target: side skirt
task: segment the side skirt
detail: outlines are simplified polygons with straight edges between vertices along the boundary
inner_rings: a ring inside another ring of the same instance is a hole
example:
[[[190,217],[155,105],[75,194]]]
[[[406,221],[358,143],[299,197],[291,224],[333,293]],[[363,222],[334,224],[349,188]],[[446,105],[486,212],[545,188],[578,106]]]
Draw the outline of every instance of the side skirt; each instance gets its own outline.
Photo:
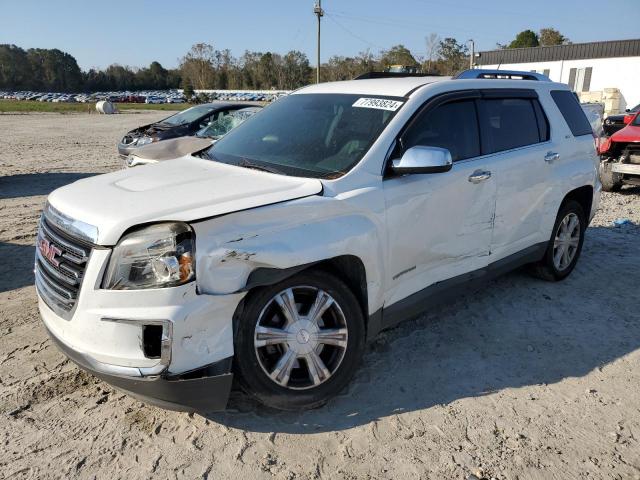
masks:
[[[405,320],[416,317],[433,306],[458,298],[462,295],[472,292],[485,285],[489,281],[524,265],[541,260],[544,256],[549,242],[542,242],[490,264],[486,267],[435,283],[389,306],[374,312],[369,318],[368,339],[375,337],[381,330],[393,327]]]

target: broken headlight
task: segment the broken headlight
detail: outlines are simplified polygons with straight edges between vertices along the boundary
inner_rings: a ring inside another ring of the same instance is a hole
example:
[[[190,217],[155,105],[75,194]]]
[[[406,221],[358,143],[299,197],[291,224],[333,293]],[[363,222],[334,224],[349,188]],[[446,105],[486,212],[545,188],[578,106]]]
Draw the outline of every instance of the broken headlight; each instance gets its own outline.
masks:
[[[158,138],[155,136],[146,136],[146,135],[139,138],[136,143],[136,146],[141,146],[149,144],[158,141]]]
[[[145,227],[125,235],[118,243],[113,251],[104,277],[103,288],[118,290],[161,288],[181,285],[195,279],[195,239],[194,234],[190,227],[183,223],[163,223]]]

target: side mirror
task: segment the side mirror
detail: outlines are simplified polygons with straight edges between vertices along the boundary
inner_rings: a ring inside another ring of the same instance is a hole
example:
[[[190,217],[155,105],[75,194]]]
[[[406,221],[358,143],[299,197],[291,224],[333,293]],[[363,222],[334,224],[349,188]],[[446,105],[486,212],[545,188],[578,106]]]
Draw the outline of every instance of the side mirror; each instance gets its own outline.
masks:
[[[450,152],[446,149],[437,147],[423,146],[415,146],[406,150],[402,157],[393,161],[392,168],[395,173],[402,174],[420,174],[448,172],[452,167],[452,158]]]

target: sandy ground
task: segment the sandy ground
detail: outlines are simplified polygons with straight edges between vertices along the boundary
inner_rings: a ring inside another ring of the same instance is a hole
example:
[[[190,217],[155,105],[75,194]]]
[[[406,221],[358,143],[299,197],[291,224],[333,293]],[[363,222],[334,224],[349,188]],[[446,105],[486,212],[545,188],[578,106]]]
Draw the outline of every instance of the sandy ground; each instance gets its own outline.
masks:
[[[470,476],[504,479],[640,479],[640,254],[640,227],[613,228],[612,219],[625,217],[640,225],[640,187],[603,195],[602,207],[588,231],[581,261],[568,281],[548,284],[518,271],[490,284],[486,288],[383,334],[369,348],[350,388],[323,408],[299,414],[276,413],[254,404],[240,393],[234,393],[228,412],[204,416],[170,412],[142,404],[77,369],[56,350],[40,325],[31,270],[36,223],[47,194],[55,188],[82,177],[119,168],[114,143],[125,130],[164,116],[164,113],[113,116],[79,115],[0,115],[0,461],[0,478],[205,478],[226,479],[399,478],[466,479]]]

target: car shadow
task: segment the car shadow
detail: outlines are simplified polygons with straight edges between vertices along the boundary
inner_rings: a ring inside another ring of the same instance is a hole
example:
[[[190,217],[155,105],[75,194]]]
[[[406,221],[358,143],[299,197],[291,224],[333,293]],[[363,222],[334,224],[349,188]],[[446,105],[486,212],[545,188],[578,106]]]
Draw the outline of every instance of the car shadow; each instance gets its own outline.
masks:
[[[35,246],[31,245],[26,245],[14,244],[0,241],[0,258],[3,259],[0,268],[0,293],[13,290],[34,284],[34,277],[33,270],[34,266]]]
[[[626,185],[616,193],[623,195],[640,195],[640,186],[632,185]]]
[[[361,365],[350,384],[341,394],[319,409],[301,412],[281,412],[264,407],[238,391],[233,392],[226,412],[204,414],[206,418],[227,426],[256,432],[313,433],[348,429],[393,415],[448,404],[460,398],[478,397],[508,389],[537,385],[550,385],[571,377],[583,377],[595,369],[604,369],[610,363],[640,348],[640,314],[631,308],[640,303],[640,290],[629,291],[629,278],[618,272],[640,270],[640,256],[629,254],[629,232],[611,227],[595,227],[589,229],[581,260],[572,275],[563,282],[549,283],[531,277],[522,271],[514,272],[487,284],[483,290],[467,294],[462,290],[459,301],[432,309],[428,314],[383,333],[369,345]],[[618,292],[625,292],[625,300],[621,302]]]
[[[46,173],[18,174],[0,177],[0,199],[4,199],[45,195],[60,187],[84,178],[95,175],[98,173],[62,172],[50,172]]]

